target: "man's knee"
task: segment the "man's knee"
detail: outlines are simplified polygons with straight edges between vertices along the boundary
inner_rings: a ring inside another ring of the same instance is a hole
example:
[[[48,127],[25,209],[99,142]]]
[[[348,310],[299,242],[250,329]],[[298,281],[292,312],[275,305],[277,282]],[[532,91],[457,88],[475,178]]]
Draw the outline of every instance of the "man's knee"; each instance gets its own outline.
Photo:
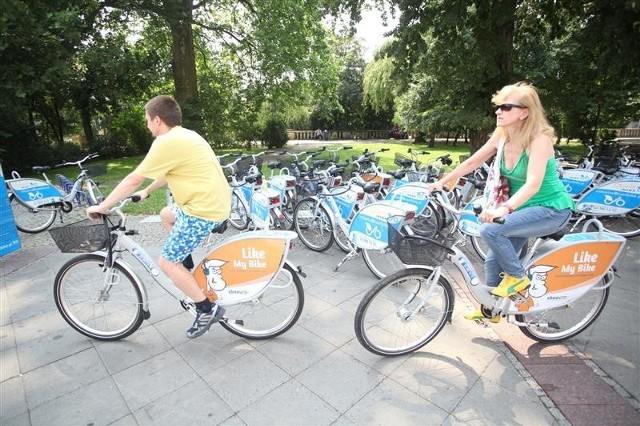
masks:
[[[162,223],[165,227],[165,228],[170,229],[175,224],[176,220],[176,216],[172,209],[169,207],[163,207],[159,215]]]

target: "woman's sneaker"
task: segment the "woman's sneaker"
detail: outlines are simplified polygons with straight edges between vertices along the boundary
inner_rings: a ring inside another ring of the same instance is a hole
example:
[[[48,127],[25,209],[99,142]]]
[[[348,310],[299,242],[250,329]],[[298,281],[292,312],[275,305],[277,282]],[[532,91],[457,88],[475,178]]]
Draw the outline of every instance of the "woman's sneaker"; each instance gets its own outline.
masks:
[[[196,317],[194,322],[192,326],[186,331],[186,336],[191,339],[196,338],[207,332],[212,325],[220,320],[224,314],[225,310],[217,304],[213,304],[212,308],[210,312],[203,312],[196,309]]]
[[[527,288],[531,283],[529,279],[526,275],[521,278],[516,277],[506,274],[505,273],[503,279],[500,283],[495,289],[491,291],[491,295],[492,294],[499,297],[509,297]]]
[[[480,309],[475,309],[477,310],[465,312],[463,316],[466,319],[478,322],[483,322],[488,321],[492,323],[497,323],[499,322],[501,318],[500,316],[496,316],[492,318],[491,318],[484,316],[484,315]]]

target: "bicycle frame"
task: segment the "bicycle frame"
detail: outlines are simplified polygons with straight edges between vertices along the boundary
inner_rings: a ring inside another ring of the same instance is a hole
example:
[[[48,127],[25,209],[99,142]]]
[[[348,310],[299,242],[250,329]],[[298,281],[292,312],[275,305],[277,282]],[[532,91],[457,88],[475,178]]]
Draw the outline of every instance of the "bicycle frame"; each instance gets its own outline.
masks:
[[[297,238],[297,233],[290,231],[252,231],[230,237],[212,249],[194,268],[193,274],[199,286],[208,297],[222,306],[231,305],[248,301],[258,297],[268,286],[285,263],[296,269],[287,259],[291,240]],[[145,318],[149,318],[149,302],[146,287],[139,277],[123,259],[122,252],[129,252],[144,268],[154,281],[176,299],[193,314],[195,314],[193,302],[176,287],[172,284],[166,285],[158,278],[164,275],[147,251],[121,230],[114,231],[116,240],[111,250],[96,252],[108,259],[108,265],[112,267],[116,262],[130,273],[142,293],[143,307]],[[105,285],[109,286],[110,275],[105,275]]]
[[[537,312],[568,304],[577,299],[597,284],[604,278],[606,284],[603,289],[609,286],[613,280],[613,266],[624,247],[626,238],[604,231],[600,228],[598,232],[586,232],[565,235],[558,241],[541,238],[536,238],[523,259],[524,268],[532,283],[525,294],[512,298],[497,299],[490,294],[493,288],[483,284],[481,279],[469,259],[457,246],[461,240],[454,244],[448,258],[462,274],[466,283],[474,298],[496,315],[510,316],[527,312]],[[444,202],[439,204],[459,217],[461,212]],[[587,230],[591,223],[600,223],[595,220],[591,220],[584,224],[583,230]],[[444,198],[441,193],[436,195],[441,202]],[[511,323],[516,320],[510,318]]]
[[[98,154],[89,154],[84,159],[74,162],[69,162],[57,165],[56,167],[68,165],[76,165],[80,167],[80,172],[73,182],[73,186],[67,194],[63,194],[59,189],[54,186],[46,175],[46,171],[50,169],[49,167],[35,167],[34,171],[41,171],[42,175],[44,179],[28,178],[21,178],[16,172],[12,172],[12,179],[6,180],[7,189],[15,196],[17,201],[29,208],[34,209],[50,208],[55,209],[61,209],[65,212],[69,212],[72,207],[71,203],[79,193],[82,193],[82,186],[84,182],[89,176],[86,169],[82,168],[82,164],[88,160],[98,157]]]

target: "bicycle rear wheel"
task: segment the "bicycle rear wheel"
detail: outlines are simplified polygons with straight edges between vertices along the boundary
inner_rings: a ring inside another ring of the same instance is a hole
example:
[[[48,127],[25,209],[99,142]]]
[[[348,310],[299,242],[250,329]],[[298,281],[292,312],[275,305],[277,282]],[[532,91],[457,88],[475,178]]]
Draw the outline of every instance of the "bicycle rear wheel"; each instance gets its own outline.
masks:
[[[269,284],[263,293],[248,302],[225,306],[225,315],[219,324],[224,328],[234,334],[249,339],[265,339],[275,337],[289,330],[297,321],[302,311],[304,303],[304,293],[301,281],[297,274],[288,264],[284,264],[278,273]]]
[[[640,235],[640,217],[632,215],[630,211],[628,214],[609,216],[601,216],[596,218],[602,223],[604,229],[615,234],[628,238]]]
[[[609,288],[600,287],[605,284],[604,280],[581,297],[569,304],[538,313],[529,313],[515,316],[516,320],[520,322],[528,322],[532,324],[525,326],[519,326],[520,330],[531,339],[544,342],[565,340],[578,334],[591,325],[597,318],[605,307],[609,292]]]
[[[86,179],[85,182],[86,187],[89,198],[88,201],[90,206],[99,204],[104,201],[105,197],[101,191],[98,186],[94,181],[90,179]]]
[[[14,194],[9,194],[10,205],[17,229],[26,233],[39,233],[49,228],[55,220],[57,210],[53,207],[46,207],[38,209],[33,209],[26,206],[19,202]]]
[[[294,212],[294,227],[304,245],[313,251],[322,252],[327,250],[334,242],[333,228],[330,215],[326,208],[317,200],[313,198],[305,198],[296,205]]]
[[[365,263],[371,272],[377,277],[381,279],[398,271],[407,268],[389,247],[383,250],[375,250],[363,249],[362,253]]]
[[[116,263],[113,268],[105,268],[105,256],[91,253],[74,257],[62,266],[56,276],[54,283],[54,299],[59,312],[68,324],[81,334],[98,340],[109,341],[118,340],[129,336],[139,328],[144,319],[142,304],[142,294],[134,278],[121,264]]]
[[[334,229],[334,239],[339,248],[345,253],[349,253],[351,250],[350,242],[347,236],[340,226],[336,226]]]
[[[236,193],[232,191],[231,200],[231,207],[229,219],[229,223],[235,228],[239,230],[244,230],[248,227],[249,223],[249,215],[248,208]]]
[[[436,280],[435,270],[424,268],[409,268],[397,272],[383,279],[367,292],[357,308],[354,323],[356,336],[363,347],[376,355],[393,356],[408,354],[422,347],[435,338],[450,318],[454,305],[454,293],[448,281],[442,275]]]

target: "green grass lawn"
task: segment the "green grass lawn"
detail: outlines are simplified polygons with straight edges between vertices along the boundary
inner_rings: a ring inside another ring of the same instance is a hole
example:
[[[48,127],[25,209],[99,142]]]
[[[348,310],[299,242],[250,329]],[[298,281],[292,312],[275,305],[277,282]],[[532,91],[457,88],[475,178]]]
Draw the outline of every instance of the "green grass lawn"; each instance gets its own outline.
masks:
[[[419,155],[418,160],[425,164],[433,162],[437,157],[449,153],[453,161],[451,168],[458,164],[461,156],[469,155],[469,147],[459,140],[455,147],[450,141],[449,144],[437,143],[434,148],[430,148],[425,144],[415,144],[410,141],[402,141],[390,140],[369,142],[355,141],[326,143],[320,142],[306,142],[302,143],[290,142],[287,146],[287,152],[299,152],[319,149],[325,146],[330,150],[345,146],[351,147],[351,149],[337,151],[341,161],[347,160],[354,156],[359,156],[367,149],[373,153],[383,148],[389,148],[388,152],[379,152],[375,155],[379,158],[378,164],[385,170],[393,170],[399,167],[394,163],[395,153],[407,154],[409,148],[415,151],[429,150],[429,155]],[[105,195],[109,193],[125,175],[133,171],[143,158],[143,156],[135,156],[117,159],[92,161],[91,164],[106,164],[107,168],[106,174],[93,177]],[[128,214],[157,214],[166,204],[166,192],[162,190],[157,190],[147,199],[140,203],[127,205]],[[563,141],[560,147],[562,152],[572,155],[576,159],[587,152],[585,147],[577,142],[567,144]],[[61,173],[73,180],[78,172],[77,168],[69,167],[55,170],[55,173]],[[238,152],[251,153],[260,152],[262,149],[253,149],[249,151],[243,150],[216,150],[216,154],[220,155],[229,152]],[[270,172],[266,165],[267,161],[264,161],[263,174],[268,177]],[[264,158],[265,160],[278,158],[275,154]],[[328,156],[328,152],[324,152],[319,158],[324,158]]]

